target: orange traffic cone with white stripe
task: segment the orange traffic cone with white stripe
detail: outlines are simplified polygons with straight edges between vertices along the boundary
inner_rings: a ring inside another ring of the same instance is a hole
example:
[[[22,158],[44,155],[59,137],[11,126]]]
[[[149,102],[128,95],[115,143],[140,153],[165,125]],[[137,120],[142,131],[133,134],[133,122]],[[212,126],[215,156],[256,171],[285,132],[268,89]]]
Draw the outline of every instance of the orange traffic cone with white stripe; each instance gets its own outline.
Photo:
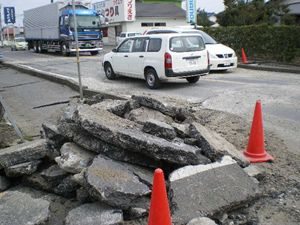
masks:
[[[170,211],[169,206],[166,189],[163,170],[159,169],[156,169],[154,175],[153,181],[153,185],[151,197],[150,210],[148,220],[148,225],[172,225]]]
[[[244,154],[248,160],[252,163],[257,163],[262,162],[273,161],[274,159],[271,155],[267,153],[265,149],[264,138],[263,122],[262,117],[262,113],[261,102],[259,99],[256,103],[253,120],[249,138],[248,145],[246,151],[244,151]]]

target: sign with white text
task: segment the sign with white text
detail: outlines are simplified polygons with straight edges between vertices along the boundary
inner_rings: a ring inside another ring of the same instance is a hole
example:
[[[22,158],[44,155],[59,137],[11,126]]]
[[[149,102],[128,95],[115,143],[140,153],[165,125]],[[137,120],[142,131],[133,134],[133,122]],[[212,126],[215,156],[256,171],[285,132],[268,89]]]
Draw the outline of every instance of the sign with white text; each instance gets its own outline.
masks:
[[[186,0],[186,14],[187,22],[192,24],[196,24],[197,20],[197,13],[196,4],[196,0]]]
[[[94,5],[94,9],[105,18],[107,22],[111,23],[127,21],[134,21],[135,19],[136,11],[135,4],[135,0],[103,0],[93,4]]]
[[[15,12],[15,8],[13,7],[4,7],[4,20],[5,24],[14,24],[16,21]]]

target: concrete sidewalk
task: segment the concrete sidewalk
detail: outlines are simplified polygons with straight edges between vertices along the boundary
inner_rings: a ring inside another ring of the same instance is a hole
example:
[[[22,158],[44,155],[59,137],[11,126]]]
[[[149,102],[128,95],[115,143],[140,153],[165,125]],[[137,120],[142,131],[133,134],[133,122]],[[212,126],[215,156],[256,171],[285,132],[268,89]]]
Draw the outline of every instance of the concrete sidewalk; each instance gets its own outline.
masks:
[[[300,74],[300,65],[290,64],[279,63],[271,62],[250,62],[247,64],[243,64],[242,62],[238,62],[238,67],[247,69],[256,70],[271,71],[276,72],[293,73]]]

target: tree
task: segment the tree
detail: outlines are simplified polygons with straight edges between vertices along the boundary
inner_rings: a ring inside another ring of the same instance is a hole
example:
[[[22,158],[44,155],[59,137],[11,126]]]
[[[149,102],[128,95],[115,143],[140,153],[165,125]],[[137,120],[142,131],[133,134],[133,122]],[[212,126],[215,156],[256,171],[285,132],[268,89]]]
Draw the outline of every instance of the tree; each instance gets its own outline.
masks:
[[[204,27],[208,27],[214,24],[211,20],[210,22],[207,12],[204,10],[198,10],[197,15],[197,25],[203,26]]]
[[[258,24],[272,24],[277,23],[280,18],[281,24],[293,24],[295,20],[292,16],[288,14],[288,10],[287,6],[281,4],[281,0],[272,0],[266,3],[264,0],[254,0],[250,1],[238,0],[224,0],[225,10],[217,15],[218,23],[222,26],[236,26]]]

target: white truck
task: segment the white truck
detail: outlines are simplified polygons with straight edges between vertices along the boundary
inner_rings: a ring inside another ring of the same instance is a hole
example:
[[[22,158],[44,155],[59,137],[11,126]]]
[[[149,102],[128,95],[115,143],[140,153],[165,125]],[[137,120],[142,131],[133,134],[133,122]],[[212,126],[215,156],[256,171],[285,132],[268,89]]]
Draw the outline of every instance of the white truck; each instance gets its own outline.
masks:
[[[46,5],[25,11],[24,12],[24,26],[25,38],[28,43],[28,49],[34,49],[35,53],[40,53],[48,51],[51,52],[62,52],[62,54],[67,56],[76,51],[75,33],[74,24],[74,12],[72,6],[72,2],[64,1],[59,1]],[[79,47],[79,52],[90,52],[93,56],[103,49],[102,38],[100,27],[100,17],[96,11],[90,8],[92,4],[76,1],[75,9],[75,13],[77,20]]]

